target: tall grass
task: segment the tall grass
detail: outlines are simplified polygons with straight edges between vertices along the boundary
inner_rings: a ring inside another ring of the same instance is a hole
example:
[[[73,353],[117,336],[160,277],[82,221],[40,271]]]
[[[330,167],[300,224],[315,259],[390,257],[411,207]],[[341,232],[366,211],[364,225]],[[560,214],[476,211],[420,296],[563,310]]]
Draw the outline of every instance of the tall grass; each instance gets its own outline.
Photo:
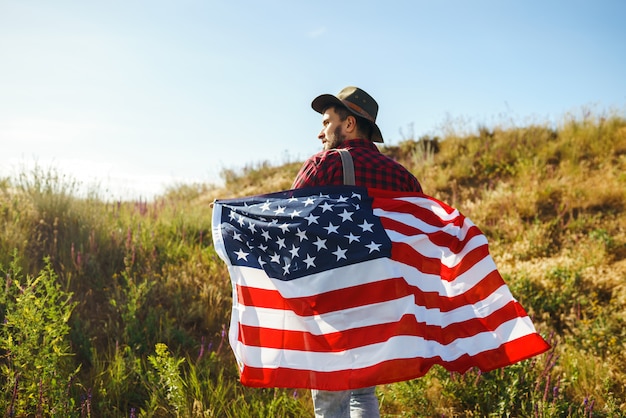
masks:
[[[8,416],[145,416],[298,417],[313,416],[308,391],[250,389],[240,385],[226,336],[231,306],[231,289],[227,271],[212,247],[210,202],[216,197],[230,197],[288,189],[300,165],[291,161],[280,167],[260,162],[241,171],[224,170],[224,186],[183,185],[150,202],[105,202],[94,195],[79,195],[75,181],[41,168],[0,181],[0,263],[3,280],[0,307],[3,323],[0,329],[0,409]],[[626,407],[626,285],[626,120],[618,116],[586,116],[566,118],[559,126],[481,127],[474,133],[457,134],[451,129],[442,137],[407,138],[396,146],[384,146],[383,151],[405,164],[420,179],[426,192],[459,208],[487,233],[492,253],[513,293],[531,314],[540,332],[553,343],[551,352],[488,374],[473,370],[461,376],[436,367],[421,379],[378,387],[383,416],[493,416],[574,417],[623,415]]]

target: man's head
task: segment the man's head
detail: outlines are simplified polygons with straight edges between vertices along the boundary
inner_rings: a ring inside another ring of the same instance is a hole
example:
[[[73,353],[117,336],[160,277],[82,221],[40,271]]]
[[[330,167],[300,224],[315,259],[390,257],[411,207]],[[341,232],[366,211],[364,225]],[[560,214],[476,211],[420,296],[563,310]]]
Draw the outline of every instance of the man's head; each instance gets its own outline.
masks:
[[[369,94],[357,87],[346,87],[336,96],[328,94],[321,95],[314,99],[311,105],[314,110],[323,115],[323,128],[318,136],[322,141],[325,149],[334,148],[346,139],[359,138],[369,139],[375,142],[383,142],[382,134],[375,122],[378,111],[378,104]]]

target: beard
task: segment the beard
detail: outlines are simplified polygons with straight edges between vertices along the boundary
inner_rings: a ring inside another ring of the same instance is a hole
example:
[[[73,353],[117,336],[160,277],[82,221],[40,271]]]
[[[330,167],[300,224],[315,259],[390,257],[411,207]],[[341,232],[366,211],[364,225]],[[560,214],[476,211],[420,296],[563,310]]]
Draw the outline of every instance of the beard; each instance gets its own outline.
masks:
[[[345,135],[341,133],[341,126],[337,126],[334,130],[331,135],[327,137],[324,146],[324,150],[334,149],[345,141],[346,137]]]

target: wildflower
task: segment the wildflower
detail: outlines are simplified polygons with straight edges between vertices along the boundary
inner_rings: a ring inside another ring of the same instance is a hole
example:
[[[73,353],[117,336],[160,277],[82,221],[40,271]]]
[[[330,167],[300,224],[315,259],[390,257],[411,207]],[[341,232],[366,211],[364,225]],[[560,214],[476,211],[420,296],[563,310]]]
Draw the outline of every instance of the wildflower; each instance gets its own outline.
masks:
[[[203,357],[205,346],[205,338],[203,335],[201,342],[201,344],[198,356],[196,361],[201,361],[199,360]]]
[[[545,387],[543,399],[543,402],[546,403],[547,401],[551,379],[550,375],[548,375]]]
[[[219,353],[223,345],[226,335],[226,331],[225,324],[223,324],[222,327],[221,336],[221,340],[216,352]]]

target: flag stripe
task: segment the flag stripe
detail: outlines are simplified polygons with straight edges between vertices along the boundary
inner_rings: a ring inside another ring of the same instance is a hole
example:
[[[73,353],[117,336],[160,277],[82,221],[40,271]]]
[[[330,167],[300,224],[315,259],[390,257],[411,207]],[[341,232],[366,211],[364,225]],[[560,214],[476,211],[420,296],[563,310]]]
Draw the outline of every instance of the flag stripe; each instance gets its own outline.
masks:
[[[351,369],[337,370],[328,372],[320,371],[313,373],[308,370],[296,369],[284,367],[278,368],[273,368],[246,366],[241,381],[245,385],[255,387],[267,387],[267,382],[271,382],[278,387],[307,387],[325,390],[343,390],[346,386],[355,388],[373,385],[385,384],[417,378],[425,375],[432,366],[440,365],[451,371],[463,373],[477,364],[485,364],[484,372],[492,370],[527,359],[542,352],[541,350],[528,351],[527,347],[543,347],[544,352],[548,347],[544,340],[537,334],[529,334],[516,340],[505,343],[497,349],[484,351],[472,356],[466,354],[452,362],[447,362],[438,357],[423,359],[406,358],[387,360],[371,366],[355,370]]]
[[[461,323],[472,318],[486,318],[491,312],[502,308],[512,299],[507,287],[503,286],[480,302],[473,305],[465,305],[443,314],[439,309],[428,309],[417,305],[411,306],[414,298],[410,296],[392,301],[374,304],[312,316],[299,316],[291,311],[278,309],[262,308],[242,305],[237,301],[238,322],[249,326],[307,332],[316,335],[348,330],[352,328],[362,328],[381,323],[391,323],[399,321],[405,314],[411,314],[426,324],[441,327],[446,327],[452,324]]]
[[[392,259],[416,268],[422,273],[435,275],[446,281],[451,281],[471,268],[475,264],[489,255],[488,247],[485,245],[475,248],[468,252],[462,260],[453,267],[447,267],[440,259],[446,256],[442,255],[438,258],[424,256],[415,250],[413,246],[402,242],[392,242]]]
[[[326,351],[318,352],[309,350],[305,351],[245,345],[246,353],[245,361],[248,366],[259,367],[265,364],[268,368],[289,367],[293,368],[298,363],[301,368],[314,371],[336,371],[345,369],[347,364],[351,365],[352,370],[371,366],[381,362],[396,358],[415,358],[420,360],[437,357],[447,362],[458,361],[465,353],[473,357],[482,351],[496,349],[504,344],[507,340],[512,341],[535,332],[528,317],[512,319],[501,324],[492,331],[484,331],[466,338],[456,338],[453,343],[445,345],[433,340],[427,340],[420,336],[402,335],[397,335],[382,342],[367,344],[348,350],[330,352]],[[489,368],[488,364],[475,364],[482,369]],[[493,338],[494,333],[507,338]]]
[[[476,263],[463,273],[451,281],[442,281],[438,273],[425,273],[407,263],[415,263],[410,256],[405,263],[385,258],[371,260],[357,264],[340,267],[333,270],[310,275],[305,278],[306,285],[299,284],[269,278],[263,270],[240,266],[233,266],[229,269],[231,277],[234,283],[256,288],[278,290],[285,298],[298,297],[305,297],[318,294],[323,291],[329,291],[373,282],[390,277],[404,277],[407,282],[425,292],[437,292],[442,296],[455,296],[474,286],[497,268],[490,257],[485,257]]]
[[[398,214],[408,214],[415,218],[437,227],[440,228],[451,224],[461,226],[465,218],[457,210],[424,195],[413,197],[396,197],[390,198],[390,194],[380,194],[372,199],[372,207]]]
[[[278,290],[262,289],[237,285],[237,292],[239,303],[252,307],[276,309],[293,311],[296,316],[313,316],[355,307],[395,300],[409,296],[413,297],[415,305],[431,309],[437,309],[441,312],[448,312],[463,306],[479,302],[494,292],[504,284],[497,271],[492,271],[477,284],[465,292],[455,296],[443,297],[437,292],[425,292],[411,285],[402,277],[376,281],[352,287],[323,292],[309,296],[301,296],[285,298]]]
[[[393,218],[389,218],[381,214],[381,220],[382,224],[392,238],[394,236],[391,232],[396,232],[402,235],[411,237],[414,241],[417,237],[424,236],[431,242],[438,247],[442,247],[459,256],[467,243],[471,241],[474,237],[478,237],[482,243],[487,241],[475,225],[470,226],[462,238],[457,235],[452,235],[447,231],[433,229],[429,231],[424,229],[420,229],[413,225],[407,225]]]
[[[240,324],[239,341],[248,346],[253,346],[294,350],[322,352],[334,352],[352,349],[362,346],[384,342],[397,335],[421,337],[430,336],[436,336],[435,341],[443,345],[451,344],[458,338],[468,338],[482,331],[495,331],[501,323],[517,318],[522,310],[517,302],[510,301],[502,308],[483,318],[474,317],[461,322],[457,322],[444,326],[433,325],[418,321],[415,315],[409,314],[403,315],[400,320],[389,323],[378,323],[368,326],[315,335],[308,332],[256,327]]]
[[[398,213],[382,209],[374,206],[373,213],[382,219],[386,218],[397,221],[396,226],[413,230],[419,233],[431,233],[442,232],[447,233],[452,236],[458,236],[461,240],[465,239],[465,235],[470,232],[468,227],[465,224],[468,220],[460,216],[454,218],[444,222],[435,222],[434,220],[421,218],[412,213]],[[390,223],[389,226],[392,227],[395,223]],[[472,225],[471,221],[467,222]],[[404,226],[399,225],[404,223]]]

